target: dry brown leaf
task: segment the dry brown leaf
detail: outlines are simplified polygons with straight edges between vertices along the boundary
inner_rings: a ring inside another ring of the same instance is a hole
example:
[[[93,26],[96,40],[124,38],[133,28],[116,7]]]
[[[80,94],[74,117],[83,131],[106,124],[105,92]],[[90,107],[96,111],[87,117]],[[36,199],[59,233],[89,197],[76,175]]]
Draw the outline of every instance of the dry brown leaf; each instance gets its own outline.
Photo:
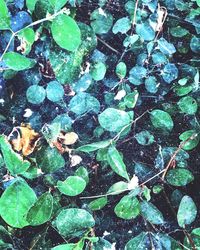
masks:
[[[11,143],[13,146],[14,150],[19,151],[17,152],[22,151],[22,154],[25,156],[27,156],[31,154],[34,150],[40,138],[40,135],[36,132],[28,125],[22,125],[19,127],[20,133],[19,135],[19,132],[17,138],[12,140]]]
[[[62,143],[65,145],[73,145],[78,139],[78,135],[74,132],[68,132],[70,133],[62,134],[58,137],[61,139],[62,139]]]

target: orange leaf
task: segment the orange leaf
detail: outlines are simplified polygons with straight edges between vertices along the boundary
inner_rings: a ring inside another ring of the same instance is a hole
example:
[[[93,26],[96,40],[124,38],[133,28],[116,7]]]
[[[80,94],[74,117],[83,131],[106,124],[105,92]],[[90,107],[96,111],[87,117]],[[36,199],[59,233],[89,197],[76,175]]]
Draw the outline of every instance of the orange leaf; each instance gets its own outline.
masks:
[[[13,146],[14,150],[19,151],[17,152],[22,151],[22,154],[25,156],[27,156],[31,154],[34,150],[40,138],[40,135],[31,128],[30,126],[26,125],[25,126],[21,125],[20,128],[19,127],[21,133],[20,134],[17,138],[12,140],[11,142]]]

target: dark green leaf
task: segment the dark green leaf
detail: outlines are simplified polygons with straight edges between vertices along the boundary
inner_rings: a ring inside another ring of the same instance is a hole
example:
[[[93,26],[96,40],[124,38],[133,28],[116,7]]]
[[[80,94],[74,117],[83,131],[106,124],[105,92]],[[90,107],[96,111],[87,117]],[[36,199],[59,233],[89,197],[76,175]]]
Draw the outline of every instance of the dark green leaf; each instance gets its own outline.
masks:
[[[164,219],[162,214],[152,203],[145,201],[144,200],[141,204],[141,210],[142,214],[150,223],[155,224],[157,225],[162,224],[164,223]]]
[[[177,218],[179,226],[185,228],[185,225],[191,224],[195,219],[197,214],[197,208],[194,202],[190,196],[185,195],[182,199],[180,203],[177,215]]]
[[[126,165],[125,165],[121,156],[117,149],[116,150],[115,146],[110,146],[108,150],[108,152],[107,159],[109,164],[114,172],[128,180],[129,180],[129,177],[126,169]]]
[[[172,130],[174,125],[173,121],[171,117],[167,112],[157,109],[155,110],[153,110],[150,114],[150,118],[152,123],[154,127],[158,129],[171,131]]]
[[[120,110],[119,110],[112,108],[108,108],[102,112],[98,117],[99,122],[102,127],[106,130],[112,132],[120,132],[124,127],[128,126],[131,122],[130,117],[127,112]]]
[[[123,197],[115,207],[114,211],[116,215],[120,218],[124,219],[128,219],[128,220],[136,218],[140,213],[140,205],[138,199],[136,197],[132,197],[128,195],[127,195]]]
[[[39,197],[39,198],[29,210],[27,214],[26,219],[31,226],[35,226],[40,225],[50,220],[51,214],[52,214],[53,204],[53,199],[52,195],[48,192],[45,193]]]
[[[173,169],[169,170],[166,176],[167,182],[172,185],[175,186],[184,186],[193,181],[194,179],[194,178],[191,172],[187,169]]]

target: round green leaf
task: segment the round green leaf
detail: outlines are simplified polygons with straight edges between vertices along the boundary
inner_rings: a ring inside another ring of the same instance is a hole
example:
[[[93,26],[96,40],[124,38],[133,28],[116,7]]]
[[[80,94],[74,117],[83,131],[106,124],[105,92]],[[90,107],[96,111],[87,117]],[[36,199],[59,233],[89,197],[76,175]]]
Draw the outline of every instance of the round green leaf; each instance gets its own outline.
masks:
[[[27,90],[26,95],[28,102],[29,102],[33,104],[41,104],[44,100],[46,96],[46,92],[44,88],[41,86],[35,85],[30,86]]]
[[[194,130],[188,130],[184,132],[179,136],[179,139],[182,141],[186,141],[182,147],[185,150],[191,150],[196,147],[199,143],[200,139],[200,136],[198,135],[192,139],[189,138],[197,134],[198,133]]]
[[[98,113],[100,109],[100,104],[98,100],[94,97],[87,93],[81,92],[80,92],[71,99],[69,105],[69,110],[78,115],[82,115],[83,114],[91,111],[95,113]]]
[[[170,29],[170,32],[172,36],[177,37],[183,37],[187,35],[189,33],[188,30],[180,26],[176,26],[178,27],[174,27]]]
[[[142,22],[144,23],[138,24],[136,26],[136,32],[142,39],[146,41],[150,41],[154,39],[155,35],[155,31],[153,29],[147,22]]]
[[[53,82],[49,82],[46,89],[47,97],[50,101],[54,102],[58,102],[58,101],[62,100],[62,99],[64,95],[64,90],[61,84],[55,81],[51,81]]]
[[[190,196],[185,195],[182,199],[180,203],[177,215],[177,218],[179,226],[185,228],[185,225],[189,225],[190,224],[195,220],[197,213],[197,208],[194,202]]]
[[[106,65],[104,63],[100,62],[97,63],[97,65],[96,63],[92,69],[91,74],[93,78],[95,81],[99,81],[103,79],[106,73]]]
[[[114,210],[115,214],[120,218],[124,219],[128,219],[128,220],[136,218],[140,213],[140,205],[138,199],[136,197],[132,197],[128,195],[127,195],[123,197],[115,207]]]
[[[70,176],[64,181],[59,181],[57,182],[57,186],[60,192],[66,195],[71,196],[76,196],[83,192],[86,186],[86,183],[84,179],[78,176]]]
[[[108,108],[102,112],[98,117],[99,122],[102,127],[106,130],[112,132],[119,132],[120,130],[126,126],[128,126],[131,122],[130,116],[125,111],[119,110],[112,108]]]
[[[74,250],[76,246],[76,244],[72,243],[68,243],[70,244],[62,244],[55,247],[51,248],[51,250]]]
[[[154,136],[152,134],[151,135],[149,131],[145,130],[140,132],[135,135],[135,138],[139,144],[144,145],[149,145],[153,143],[154,141]]]
[[[31,206],[34,204],[37,198],[34,192],[23,179],[19,178],[18,178],[5,190],[0,199],[0,214],[3,219],[9,225],[13,227],[20,228],[22,228],[30,224],[26,221],[26,215]]]
[[[198,106],[196,101],[193,97],[187,96],[182,98],[181,98],[178,103],[177,103],[182,112],[190,115],[195,114],[197,112]]]
[[[175,186],[184,186],[193,181],[194,179],[194,177],[191,172],[187,169],[183,169],[179,168],[181,169],[176,168],[178,169],[173,169],[169,170],[166,176],[166,179],[169,184]]]
[[[128,17],[124,17],[119,19],[118,19],[114,25],[112,29],[113,33],[116,34],[120,32],[120,33],[124,34],[128,32],[130,30],[131,26],[131,22],[129,18]]]
[[[102,9],[97,9],[93,11],[90,18],[91,20],[91,26],[96,34],[104,34],[108,32],[112,26],[113,22],[113,18],[111,14],[107,11],[105,11]]]
[[[27,216],[26,218],[29,223],[31,226],[35,226],[40,225],[50,220],[51,214],[52,214],[53,204],[53,199],[52,195],[48,192],[45,193],[39,197],[39,198],[35,203],[30,209],[27,214]]]
[[[67,209],[63,209],[58,215],[54,221],[53,224],[58,230],[60,234],[66,237],[66,236],[75,235],[78,233],[82,232],[82,231],[94,226],[96,224],[95,223],[94,219],[90,213],[83,209],[74,208],[71,208]]]
[[[155,110],[153,110],[150,114],[150,118],[152,123],[154,127],[158,129],[171,131],[172,130],[174,125],[173,121],[171,117],[167,112],[157,109]]]
[[[81,33],[79,28],[77,24],[74,20],[74,19],[64,14],[57,16],[53,21],[51,27],[52,34],[55,41],[60,47],[66,49],[70,51],[74,51],[78,48],[81,43]]]

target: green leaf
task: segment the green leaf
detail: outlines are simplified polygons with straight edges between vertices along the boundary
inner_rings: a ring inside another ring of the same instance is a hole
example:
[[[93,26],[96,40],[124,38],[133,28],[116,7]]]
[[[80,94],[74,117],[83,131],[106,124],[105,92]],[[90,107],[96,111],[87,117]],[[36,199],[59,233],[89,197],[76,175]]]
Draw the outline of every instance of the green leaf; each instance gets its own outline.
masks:
[[[13,175],[21,174],[23,173],[30,167],[30,163],[22,158],[20,155],[14,152],[10,144],[6,139],[4,136],[0,136],[0,149],[3,155],[4,162],[9,172]]]
[[[136,90],[133,92],[128,94],[124,97],[123,104],[129,108],[134,108],[136,105],[138,100],[139,94],[137,90]]]
[[[35,202],[37,198],[34,192],[23,179],[19,178],[18,178],[5,190],[0,199],[0,214],[4,221],[9,225],[13,227],[19,228],[23,228],[29,224],[25,218],[27,213],[30,208]]]
[[[91,22],[91,26],[96,34],[104,34],[108,32],[112,26],[113,22],[113,18],[111,14],[107,11],[104,11],[104,10],[100,8],[93,11],[90,18]]]
[[[98,113],[100,109],[100,104],[98,100],[94,97],[87,93],[81,92],[76,95],[70,100],[69,107],[70,111],[76,114],[77,115],[81,115],[85,113],[90,112]]]
[[[153,29],[147,22],[142,22],[144,23],[138,24],[136,26],[136,32],[142,39],[146,41],[150,41],[154,39],[155,35],[155,31]]]
[[[139,144],[144,145],[149,145],[153,143],[154,141],[154,136],[152,134],[151,135],[149,131],[145,130],[140,132],[136,134],[135,133],[135,138]]]
[[[55,81],[52,81],[48,83],[46,90],[47,97],[50,101],[54,102],[58,102],[61,101],[64,95],[64,90],[61,84]]]
[[[186,29],[180,26],[176,26],[178,27],[174,27],[170,29],[170,32],[172,36],[176,37],[180,38],[178,37],[183,37],[187,35],[188,33],[189,35],[189,31]]]
[[[129,177],[126,169],[126,165],[125,165],[121,156],[117,149],[113,145],[109,147],[107,157],[108,162],[114,172],[128,180],[129,180]]]
[[[99,149],[105,148],[109,146],[111,142],[110,140],[104,140],[106,141],[93,142],[95,143],[87,144],[77,148],[76,150],[79,151],[87,153],[95,151]]]
[[[166,176],[166,179],[169,184],[175,186],[184,186],[193,181],[194,179],[194,177],[191,172],[187,169],[183,169],[179,168],[181,169],[176,168],[178,169],[173,169],[169,170]]]
[[[94,219],[90,213],[83,209],[74,208],[70,208],[68,209],[63,209],[58,215],[54,221],[53,224],[58,230],[60,234],[66,237],[71,235],[75,235],[79,234],[83,231],[87,230],[89,228],[94,226],[96,224],[95,223]]]
[[[193,97],[187,96],[182,98],[181,98],[178,103],[177,103],[182,112],[188,114],[188,115],[192,115],[196,113],[198,108],[197,102],[196,101]]]
[[[164,219],[162,213],[151,203],[146,201],[142,201],[144,202],[141,202],[141,209],[142,215],[143,215],[145,219],[147,219],[150,223],[155,224],[157,225],[162,224],[164,223]]]
[[[91,74],[93,78],[95,81],[99,81],[103,79],[106,73],[106,65],[104,63],[100,62],[98,62],[98,63],[94,65],[91,71]]]
[[[14,52],[8,52],[4,55],[3,59],[6,65],[11,69],[17,71],[19,71],[31,68],[35,65],[35,60],[28,58],[18,53]]]
[[[0,30],[5,30],[10,29],[10,17],[9,15],[7,6],[5,1],[4,0],[0,0]]]
[[[34,43],[35,39],[35,35],[34,30],[30,28],[25,28],[27,29],[23,29],[21,32],[20,31],[17,35],[23,45],[23,50],[24,48],[23,54],[27,55],[31,50],[32,44]]]
[[[119,110],[112,108],[108,108],[102,112],[98,117],[99,122],[101,126],[102,127],[106,130],[112,132],[120,132],[124,127],[129,125],[131,122],[130,116],[129,116],[127,112],[120,110]]]
[[[193,36],[190,42],[190,47],[192,51],[199,54],[200,52],[200,38],[195,36]]]
[[[150,114],[150,118],[152,123],[154,127],[161,130],[165,130],[170,131],[172,130],[174,125],[173,121],[171,117],[167,112],[157,109],[153,110]]]
[[[178,71],[177,67],[173,64],[171,63],[167,63],[169,64],[166,64],[162,72],[162,77],[166,83],[170,83],[176,79],[177,79],[178,75]]]
[[[76,250],[76,244],[72,243],[68,243],[70,244],[62,244],[55,247],[51,248],[51,250]]]
[[[37,104],[35,105],[41,104],[44,100],[46,96],[46,92],[44,88],[41,86],[35,85],[30,86],[27,90],[26,95],[28,102],[32,103],[33,104]]]
[[[86,184],[90,183],[89,182],[89,176],[88,172],[86,168],[82,166],[80,166],[75,172],[74,174],[77,176],[78,176],[85,180]]]
[[[66,49],[70,51],[74,51],[78,48],[81,43],[81,33],[79,28],[76,22],[70,17],[64,14],[57,16],[53,21],[51,27],[52,34],[55,41],[60,47]]]
[[[102,209],[107,203],[108,202],[107,197],[103,197],[96,199],[89,203],[88,205],[91,210],[96,211]]]
[[[136,197],[132,197],[129,195],[127,195],[123,197],[115,207],[114,210],[115,214],[120,218],[129,220],[132,219],[136,218],[140,213],[140,204],[137,198]]]
[[[32,12],[34,11],[36,3],[38,0],[26,0],[26,5],[28,9]]]
[[[179,226],[185,228],[185,225],[189,225],[190,224],[195,220],[197,213],[197,208],[194,202],[190,196],[185,195],[182,199],[181,201],[178,209],[177,218]]]
[[[150,93],[154,93],[153,94],[157,92],[158,90],[159,83],[157,81],[156,77],[152,76],[150,76],[146,79],[145,80],[145,86],[146,90]]]
[[[64,167],[65,163],[65,161],[64,159],[55,148],[47,147],[48,148],[43,148],[38,151],[36,157],[36,161],[38,165],[39,169],[40,167],[44,173],[52,173],[61,168]]]
[[[121,182],[118,182],[112,185],[109,189],[107,193],[108,194],[112,193],[112,195],[116,195],[121,193],[127,190],[128,190],[128,183],[123,181],[119,181]]]
[[[139,85],[143,83],[143,78],[145,78],[147,74],[147,69],[141,66],[136,65],[136,66],[132,68],[129,72],[129,81],[133,84],[135,85]]]
[[[149,241],[147,234],[149,233],[141,232],[143,233],[141,233],[135,237],[130,240],[125,246],[125,250],[133,250],[133,249],[137,250],[141,250],[148,249],[148,245],[149,246],[147,242]]]
[[[113,33],[115,34],[120,33],[124,34],[128,32],[130,30],[131,26],[131,22],[129,18],[128,17],[125,17],[118,19],[114,25],[112,29]]]
[[[48,221],[50,220],[52,212],[53,206],[53,199],[52,195],[48,192],[45,193],[39,197],[39,198],[29,210],[27,214],[26,219],[31,226],[35,226],[43,224]]]
[[[199,143],[200,139],[200,137],[195,130],[188,130],[184,132],[179,136],[179,139],[182,141],[186,141],[182,147],[185,150],[191,150],[195,148]],[[194,136],[193,140],[191,137],[193,137]]]
[[[161,38],[158,40],[157,41],[160,51],[166,55],[170,55],[175,53],[176,51],[176,50],[173,44],[169,43],[167,40],[162,37],[163,38]]]
[[[69,0],[49,0],[49,1],[53,8],[55,12],[59,11],[68,1]]]
[[[78,176],[70,176],[64,181],[59,181],[57,182],[57,186],[60,192],[66,195],[71,196],[76,196],[83,192],[86,186],[86,183],[84,179]]]
[[[125,63],[123,62],[121,62],[117,64],[116,69],[115,71],[117,76],[121,79],[123,79],[126,75],[127,71],[127,67]]]

